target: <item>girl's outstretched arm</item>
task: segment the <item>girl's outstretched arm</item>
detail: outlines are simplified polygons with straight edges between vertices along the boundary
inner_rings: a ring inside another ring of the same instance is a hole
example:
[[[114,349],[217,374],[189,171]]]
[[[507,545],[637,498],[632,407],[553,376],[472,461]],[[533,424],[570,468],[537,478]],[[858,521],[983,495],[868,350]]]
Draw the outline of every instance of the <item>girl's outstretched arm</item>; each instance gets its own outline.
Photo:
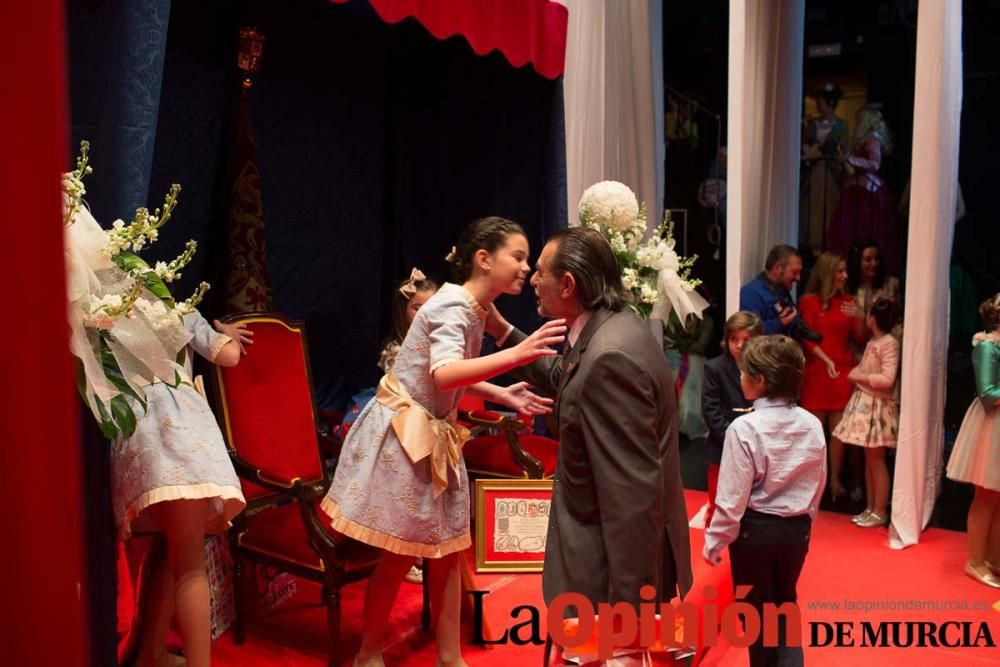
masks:
[[[486,382],[480,382],[468,387],[468,392],[486,400],[504,405],[520,413],[534,416],[550,414],[554,403],[553,399],[542,396],[531,391],[527,382],[521,382],[505,387]]]
[[[544,356],[553,356],[559,353],[549,346],[561,344],[564,340],[566,331],[565,321],[561,319],[547,322],[532,334],[516,345],[489,355],[475,358],[458,360],[443,365],[432,371],[435,386],[438,391],[451,391],[478,383],[506,372],[516,367],[524,365]]]

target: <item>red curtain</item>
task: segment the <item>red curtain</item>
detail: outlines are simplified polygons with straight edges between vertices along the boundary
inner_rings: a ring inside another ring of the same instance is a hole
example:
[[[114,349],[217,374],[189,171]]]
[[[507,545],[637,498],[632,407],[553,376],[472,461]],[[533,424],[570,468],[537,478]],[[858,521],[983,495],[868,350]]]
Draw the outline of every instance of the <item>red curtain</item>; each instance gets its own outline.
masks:
[[[568,15],[568,8],[553,0],[368,0],[382,19],[389,23],[395,23],[412,16],[439,40],[458,34],[463,35],[478,55],[483,55],[495,49],[500,51],[514,67],[520,67],[530,62],[538,73],[550,80],[562,75],[564,69]],[[348,0],[331,0],[336,3]]]
[[[4,251],[0,266],[0,279],[7,303],[0,333],[0,354],[2,358],[0,417],[0,471],[0,503],[3,507],[4,548],[0,550],[0,585],[7,608],[2,663],[13,665],[45,664],[70,666],[85,665],[85,631],[81,600],[83,561],[77,407],[68,342],[59,174],[67,168],[67,91],[63,3],[59,0],[0,3],[0,83],[5,104],[0,104],[0,227]]]

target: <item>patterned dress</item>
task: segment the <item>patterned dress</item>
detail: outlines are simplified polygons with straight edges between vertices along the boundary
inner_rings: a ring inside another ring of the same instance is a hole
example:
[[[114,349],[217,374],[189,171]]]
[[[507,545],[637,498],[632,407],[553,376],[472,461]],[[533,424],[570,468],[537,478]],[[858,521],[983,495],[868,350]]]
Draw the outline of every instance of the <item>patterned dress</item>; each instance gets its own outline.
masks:
[[[899,342],[892,334],[884,334],[867,344],[861,363],[849,375],[849,379],[855,383],[855,389],[845,409],[841,420],[833,432],[833,436],[846,443],[866,447],[895,447],[898,435],[899,413],[898,385],[899,351]]]
[[[967,482],[995,491],[1000,491],[1000,408],[996,405],[1000,397],[1000,333],[985,334],[981,333],[975,336],[972,358],[976,381],[977,397],[969,407],[961,425],[947,468],[947,476],[953,480]]]
[[[147,408],[146,413],[134,399],[129,400],[138,419],[135,432],[128,438],[115,438],[111,453],[112,501],[120,538],[127,539],[134,530],[156,530],[155,522],[145,509],[159,502],[183,499],[211,499],[207,534],[224,530],[245,505],[240,484],[230,459],[215,417],[204,396],[191,384],[192,349],[212,362],[223,346],[231,340],[229,336],[216,332],[198,312],[184,316],[184,325],[191,335],[182,383],[176,389],[158,381],[146,388]]]
[[[365,543],[400,554],[435,558],[466,549],[471,543],[469,528],[470,496],[465,464],[459,450],[463,435],[454,428],[454,414],[463,390],[437,391],[431,373],[448,363],[478,356],[482,342],[486,312],[465,288],[447,283],[418,310],[391,372],[384,376],[376,396],[362,410],[344,442],[333,482],[321,505],[335,530]],[[418,426],[428,424],[437,437],[423,452],[404,426],[416,421]],[[449,435],[453,444],[457,435],[458,451],[446,452]],[[435,466],[449,456],[445,465]]]

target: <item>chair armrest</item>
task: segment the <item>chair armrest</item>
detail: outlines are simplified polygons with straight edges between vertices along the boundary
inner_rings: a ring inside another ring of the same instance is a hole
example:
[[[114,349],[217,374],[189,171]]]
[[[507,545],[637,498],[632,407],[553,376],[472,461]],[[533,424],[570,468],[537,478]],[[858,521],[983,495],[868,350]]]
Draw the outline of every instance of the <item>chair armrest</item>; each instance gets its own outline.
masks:
[[[523,448],[518,438],[517,433],[525,429],[525,424],[516,418],[489,411],[459,411],[459,419],[474,425],[494,429],[499,429],[504,433],[507,444],[514,462],[523,470],[529,479],[542,479],[544,475],[544,467],[542,463]]]
[[[238,476],[252,483],[282,496],[308,501],[322,495],[329,483],[329,475],[325,474],[323,480],[304,480],[297,478],[286,482],[278,479],[268,471],[252,465],[240,457],[234,450],[230,450],[229,454]]]
[[[472,425],[492,429],[517,432],[525,428],[525,425],[519,420],[503,414],[491,411],[458,411],[458,419]]]

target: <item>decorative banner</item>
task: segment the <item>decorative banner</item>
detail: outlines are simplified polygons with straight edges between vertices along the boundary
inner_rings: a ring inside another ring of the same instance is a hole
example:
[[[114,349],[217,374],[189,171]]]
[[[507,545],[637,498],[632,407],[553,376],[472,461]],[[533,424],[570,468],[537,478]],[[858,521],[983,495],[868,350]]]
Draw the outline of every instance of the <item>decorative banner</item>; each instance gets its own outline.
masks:
[[[232,111],[232,129],[229,153],[228,177],[229,189],[228,250],[228,268],[226,280],[227,310],[232,313],[271,310],[271,288],[267,270],[260,174],[257,164],[256,144],[251,121],[249,91],[252,85],[251,77],[259,68],[265,37],[251,27],[240,30],[240,51],[238,57],[238,65],[245,75]]]

